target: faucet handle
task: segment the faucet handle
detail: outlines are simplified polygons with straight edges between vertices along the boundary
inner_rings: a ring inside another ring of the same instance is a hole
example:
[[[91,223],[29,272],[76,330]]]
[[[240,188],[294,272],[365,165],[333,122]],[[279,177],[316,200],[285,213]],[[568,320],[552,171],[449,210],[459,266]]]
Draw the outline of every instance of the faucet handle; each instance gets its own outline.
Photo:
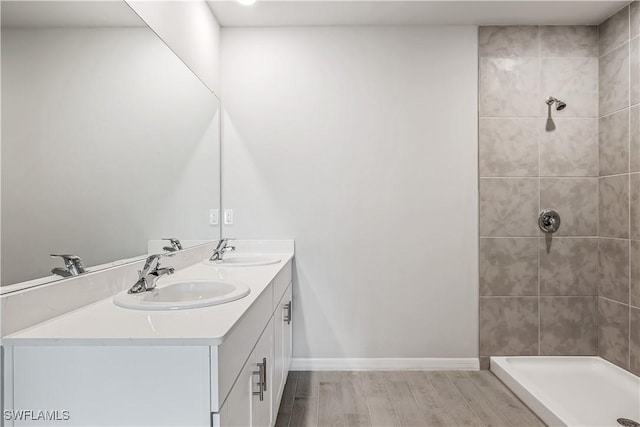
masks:
[[[170,242],[174,250],[181,250],[184,248],[183,247],[179,239],[177,238],[163,238],[160,240],[165,240]]]
[[[156,267],[159,266],[159,261],[163,254],[151,254],[153,255],[148,256],[141,272],[140,271],[141,275],[145,273],[142,272],[147,272],[151,268],[154,263],[156,263]]]
[[[86,272],[82,260],[79,256],[71,254],[50,254],[50,258],[62,258],[65,265],[71,275],[76,275],[81,274]]]
[[[236,238],[220,238],[217,245],[216,250],[219,250],[225,247],[229,241],[236,240]]]
[[[57,257],[62,258],[65,262],[68,260],[81,261],[81,259],[79,256],[71,254],[50,254],[51,259],[52,258],[56,258]]]

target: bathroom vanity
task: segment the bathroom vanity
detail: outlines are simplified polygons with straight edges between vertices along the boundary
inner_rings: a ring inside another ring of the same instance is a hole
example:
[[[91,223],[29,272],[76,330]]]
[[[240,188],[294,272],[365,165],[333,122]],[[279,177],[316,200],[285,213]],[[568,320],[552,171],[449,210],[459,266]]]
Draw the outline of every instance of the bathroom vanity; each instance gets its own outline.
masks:
[[[269,253],[268,257],[279,261],[268,265],[245,266],[241,265],[217,266],[207,262],[206,250],[200,250],[201,256],[190,255],[193,262],[158,280],[157,289],[163,289],[173,284],[211,280],[244,284],[250,289],[248,295],[236,300],[213,306],[172,310],[123,308],[113,301],[129,287],[123,287],[119,293],[5,337],[5,380],[4,411],[33,410],[67,412],[69,420],[52,421],[48,425],[83,426],[100,425],[125,426],[274,426],[290,364],[292,347],[292,269],[293,243],[290,250]],[[42,421],[24,420],[7,420],[5,412],[5,426],[43,425]],[[173,261],[168,257],[163,263],[169,267]],[[99,274],[117,274],[107,271]]]

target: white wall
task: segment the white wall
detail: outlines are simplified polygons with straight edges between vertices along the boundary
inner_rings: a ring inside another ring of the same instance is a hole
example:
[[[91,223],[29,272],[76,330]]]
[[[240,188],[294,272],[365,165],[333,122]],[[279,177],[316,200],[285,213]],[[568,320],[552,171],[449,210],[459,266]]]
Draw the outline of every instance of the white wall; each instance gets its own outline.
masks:
[[[36,28],[22,29],[2,28],[2,284],[10,284],[48,275],[52,266],[62,266],[62,261],[49,259],[49,253],[74,253],[83,257],[87,267],[147,253],[147,240],[173,235],[185,239],[218,239],[218,226],[208,225],[208,209],[219,207],[219,101],[151,31],[145,28]]]
[[[156,33],[214,93],[220,94],[220,27],[212,11],[204,0],[182,0],[172,1],[126,0],[131,7]]]
[[[2,347],[2,339],[0,336],[0,384],[4,384],[4,347]],[[4,413],[4,387],[0,387],[0,408]],[[1,151],[2,142],[1,133],[2,135],[1,128],[1,102],[0,103],[0,153]],[[0,331],[2,331],[2,307],[0,303]],[[0,1],[0,21],[1,23],[2,10],[2,6]],[[0,81],[1,83],[1,68],[2,70],[1,61],[1,54],[0,57]],[[1,184],[0,187],[0,214],[2,210],[1,207]],[[0,250],[0,278],[1,276],[1,249]],[[0,100],[1,100],[2,94],[1,87],[2,85],[0,83]],[[0,155],[0,177],[1,175],[1,153]],[[2,45],[1,34],[1,29],[0,32],[0,46]],[[0,227],[0,243],[1,241],[1,225]],[[0,215],[0,225],[1,223],[1,213]]]
[[[235,209],[235,225],[223,227],[223,235],[254,239],[291,238],[296,240],[294,357],[302,358],[476,357],[478,353],[477,132],[477,27],[439,27],[277,28],[222,28],[223,166],[223,207]]]

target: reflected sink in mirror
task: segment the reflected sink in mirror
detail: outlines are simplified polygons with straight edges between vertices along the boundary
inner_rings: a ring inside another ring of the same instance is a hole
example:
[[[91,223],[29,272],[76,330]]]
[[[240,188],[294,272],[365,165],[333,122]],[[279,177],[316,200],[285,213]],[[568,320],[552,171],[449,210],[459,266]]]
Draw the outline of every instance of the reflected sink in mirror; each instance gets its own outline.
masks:
[[[125,308],[141,310],[177,310],[211,306],[222,304],[241,299],[250,293],[249,287],[241,283],[234,281],[200,280],[190,280],[157,287],[152,291],[130,294],[125,291],[115,296],[113,302],[118,306]]]
[[[215,261],[205,260],[204,264],[211,266],[222,267],[243,267],[262,266],[276,264],[282,261],[281,259],[266,255],[256,254],[225,254],[222,260]]]
[[[201,219],[202,213],[220,209],[220,100],[136,13],[125,1],[3,1],[0,22],[2,63],[1,90],[2,154],[0,161],[2,220],[1,244],[4,248],[0,262],[0,285],[33,287],[63,279],[60,275],[51,275],[51,269],[66,267],[61,260],[50,258],[49,254],[73,254],[81,257],[85,268],[94,272],[110,267],[121,260],[160,253],[169,242],[163,242],[148,253],[149,239],[180,237],[186,250],[189,241],[216,241],[220,236],[220,225],[214,226]],[[72,198],[59,195],[62,184],[65,194],[80,195]]]

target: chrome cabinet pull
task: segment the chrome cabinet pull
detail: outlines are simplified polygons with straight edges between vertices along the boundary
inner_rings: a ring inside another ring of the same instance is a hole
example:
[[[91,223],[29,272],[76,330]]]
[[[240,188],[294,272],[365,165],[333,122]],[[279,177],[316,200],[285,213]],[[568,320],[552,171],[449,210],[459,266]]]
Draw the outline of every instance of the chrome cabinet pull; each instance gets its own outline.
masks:
[[[262,385],[263,391],[267,392],[267,359],[265,358],[263,358],[262,367],[263,365],[263,378]]]
[[[255,391],[251,394],[259,396],[259,400],[262,401],[264,400],[264,393],[265,389],[264,382],[264,378],[266,374],[266,359],[263,358],[263,363],[257,363],[259,370],[251,372],[254,375],[258,375],[259,380],[258,383],[259,391],[255,392]]]
[[[285,317],[284,321],[288,323],[286,324],[291,324],[292,316],[292,303],[290,300],[285,306],[285,308],[287,311],[286,317]]]

